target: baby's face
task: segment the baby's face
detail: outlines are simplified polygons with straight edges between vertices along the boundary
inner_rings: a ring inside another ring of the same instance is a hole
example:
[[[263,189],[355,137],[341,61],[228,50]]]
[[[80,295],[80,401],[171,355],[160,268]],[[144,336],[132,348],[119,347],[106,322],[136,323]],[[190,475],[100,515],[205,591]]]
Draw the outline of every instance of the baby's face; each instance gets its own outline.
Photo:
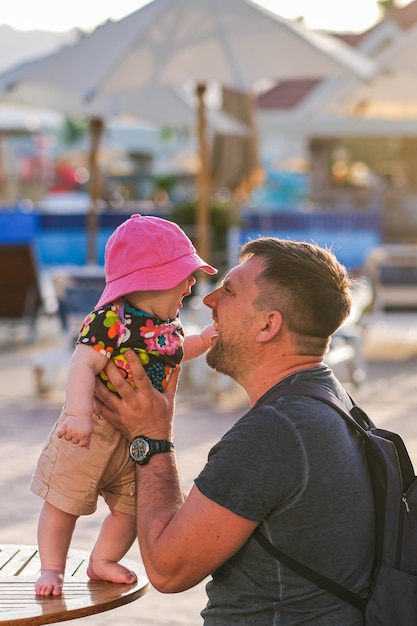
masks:
[[[140,309],[165,321],[177,316],[182,304],[183,299],[191,294],[191,288],[196,282],[192,275],[187,278],[177,285],[169,289],[161,291],[148,291],[136,292],[128,295],[128,300],[135,306]]]

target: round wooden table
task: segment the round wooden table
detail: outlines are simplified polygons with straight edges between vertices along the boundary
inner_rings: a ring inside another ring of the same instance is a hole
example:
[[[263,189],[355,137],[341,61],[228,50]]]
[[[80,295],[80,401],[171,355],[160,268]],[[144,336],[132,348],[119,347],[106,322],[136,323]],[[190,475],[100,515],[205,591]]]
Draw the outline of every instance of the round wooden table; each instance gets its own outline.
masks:
[[[34,584],[40,573],[40,564],[37,547],[28,545],[0,544],[0,625],[26,625],[31,626],[54,623],[86,616],[109,610],[131,602],[143,596],[149,590],[149,583],[142,564],[124,559],[123,563],[136,572],[138,578],[137,582],[131,585],[113,583],[102,581],[91,581],[86,573],[89,555],[86,551],[71,549],[68,556],[62,597],[43,597],[35,595]]]

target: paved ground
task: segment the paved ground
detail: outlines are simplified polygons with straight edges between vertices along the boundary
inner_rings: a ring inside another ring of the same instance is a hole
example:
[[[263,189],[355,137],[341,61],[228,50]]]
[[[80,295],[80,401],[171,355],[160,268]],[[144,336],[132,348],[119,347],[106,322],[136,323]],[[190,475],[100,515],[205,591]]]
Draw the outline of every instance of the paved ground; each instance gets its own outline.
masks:
[[[36,527],[40,501],[28,491],[29,480],[41,446],[50,427],[57,416],[63,399],[63,385],[65,378],[65,366],[56,371],[56,387],[44,397],[37,396],[30,356],[50,347],[50,340],[41,332],[36,345],[27,346],[25,335],[16,340],[12,348],[6,349],[4,342],[9,332],[3,328],[4,335],[0,337],[0,369],[1,373],[0,404],[1,435],[0,440],[0,517],[1,541],[13,543],[36,543]],[[209,448],[246,408],[245,398],[234,385],[225,392],[226,381],[222,379],[219,384],[223,391],[220,401],[211,394],[194,393],[186,380],[190,373],[185,372],[177,408],[176,427],[176,445],[183,482],[186,489],[191,486],[193,478],[204,463]],[[367,381],[357,390],[349,389],[379,425],[397,430],[403,436],[417,466],[417,361],[415,357],[400,360],[397,352],[394,361],[367,361]],[[205,602],[204,582],[187,592],[173,595],[163,595],[153,590],[136,602],[112,611],[82,619],[84,626],[103,626],[114,624],[125,626],[200,626],[202,622],[199,612]],[[73,543],[75,547],[89,549],[93,544],[105,509],[101,506],[97,513],[79,521]],[[130,551],[129,556],[139,560],[139,553],[136,547]],[[204,386],[213,387],[213,380],[206,377]],[[346,374],[341,365],[339,373],[342,380]],[[82,620],[73,620],[74,626]]]

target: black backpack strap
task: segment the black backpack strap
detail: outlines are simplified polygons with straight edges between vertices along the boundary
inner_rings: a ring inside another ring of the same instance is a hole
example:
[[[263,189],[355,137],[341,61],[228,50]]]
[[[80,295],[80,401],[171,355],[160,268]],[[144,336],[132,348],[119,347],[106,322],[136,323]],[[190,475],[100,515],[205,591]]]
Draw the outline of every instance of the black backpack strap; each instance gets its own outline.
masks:
[[[272,544],[257,526],[253,534],[254,537],[262,547],[283,564],[319,587],[338,597],[364,613],[367,600],[313,569],[299,562]],[[268,394],[264,402],[265,403],[286,395],[300,395],[313,397],[326,403],[331,406],[364,437],[368,437],[367,431],[372,424],[366,414],[352,401],[354,405],[351,414],[337,397],[325,388],[313,383],[303,382],[296,382],[278,388]]]
[[[314,383],[300,381],[278,387],[268,393],[263,403],[264,404],[270,401],[286,395],[297,395],[313,397],[324,402],[332,407],[365,438],[368,438],[368,431],[373,424],[366,414],[354,401],[349,395],[353,405],[349,411],[343,404],[331,391],[326,388]]]
[[[340,598],[342,600],[352,605],[364,614],[366,605],[366,600],[348,589],[309,567],[294,559],[284,552],[272,544],[262,532],[258,526],[253,533],[254,537],[263,548],[284,565],[302,576],[317,586]]]

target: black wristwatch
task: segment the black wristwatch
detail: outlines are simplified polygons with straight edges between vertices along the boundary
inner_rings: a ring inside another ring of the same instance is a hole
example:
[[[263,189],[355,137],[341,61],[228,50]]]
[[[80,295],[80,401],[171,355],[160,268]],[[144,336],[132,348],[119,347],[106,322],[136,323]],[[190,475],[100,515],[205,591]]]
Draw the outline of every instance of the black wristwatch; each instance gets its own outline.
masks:
[[[130,458],[136,463],[140,465],[146,464],[154,454],[168,452],[174,449],[174,445],[172,441],[151,439],[142,435],[134,438],[129,447]]]

